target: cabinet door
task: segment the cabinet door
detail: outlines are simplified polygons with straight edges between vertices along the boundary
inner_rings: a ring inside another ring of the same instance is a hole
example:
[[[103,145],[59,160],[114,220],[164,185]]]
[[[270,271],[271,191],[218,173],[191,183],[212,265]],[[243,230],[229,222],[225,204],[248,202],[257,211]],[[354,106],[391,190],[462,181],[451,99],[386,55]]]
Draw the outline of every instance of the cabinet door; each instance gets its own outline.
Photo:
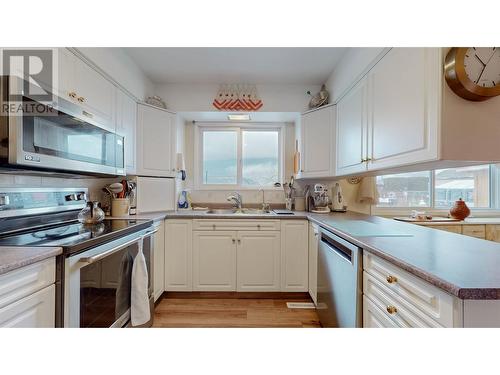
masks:
[[[72,100],[77,99],[71,97],[70,93],[76,93],[76,81],[75,83],[76,72],[75,70],[77,57],[72,53],[65,48],[59,48],[58,51],[58,95],[67,100]]]
[[[165,229],[164,222],[160,222],[162,223],[158,226],[158,231],[154,235],[153,267],[154,287],[154,300],[156,301],[163,293],[165,289],[164,283],[165,269]]]
[[[173,167],[173,147],[175,139],[174,132],[174,123],[175,115],[163,110],[140,104],[138,108],[137,139],[137,174],[140,175],[166,177],[175,177],[175,170]]]
[[[371,110],[369,153],[370,158],[369,169],[374,169],[391,167],[436,159],[438,155],[437,145],[438,131],[438,104],[440,87],[438,78],[441,65],[438,58],[439,54],[434,48],[392,48],[369,73],[369,98]]]
[[[260,232],[258,231],[250,231],[246,232],[237,232],[237,291],[280,291],[280,254],[281,250],[280,243],[280,231],[274,231]]]
[[[488,240],[496,242],[500,242],[500,225],[486,225],[485,232],[485,236],[487,241]]]
[[[327,177],[333,175],[332,156],[334,149],[334,140],[335,106],[330,106],[325,108],[319,109],[302,115],[301,125],[302,137],[301,135],[302,145],[302,158],[301,177]]]
[[[136,173],[136,133],[137,111],[137,104],[135,100],[119,89],[117,92],[117,104],[116,106],[117,118],[116,122],[117,126],[117,133],[124,137],[125,147],[125,161],[126,173],[127,175]]]
[[[192,220],[166,220],[165,229],[165,291],[192,291]]]
[[[98,117],[106,122],[108,126],[114,127],[115,119],[115,103],[116,87],[103,76],[91,67],[81,60],[76,58],[75,74],[77,101],[90,115]]]
[[[236,291],[236,232],[232,231],[193,231],[193,290],[198,291]]]
[[[367,92],[367,80],[364,79],[355,86],[341,99],[337,105],[337,137],[336,144],[337,148],[336,161],[336,175],[345,175],[365,171],[367,167],[366,162],[362,161],[366,158],[367,132],[367,102],[366,98]]]
[[[309,258],[308,256],[309,268],[309,293],[314,303],[317,304],[317,263],[319,240],[319,229],[317,225],[310,223],[309,226],[309,245],[308,250]]]
[[[302,220],[281,220],[281,291],[286,292],[308,292],[308,221]]]
[[[55,286],[53,284],[24,298],[6,306],[0,310],[0,327],[35,328],[53,328],[55,325]]]

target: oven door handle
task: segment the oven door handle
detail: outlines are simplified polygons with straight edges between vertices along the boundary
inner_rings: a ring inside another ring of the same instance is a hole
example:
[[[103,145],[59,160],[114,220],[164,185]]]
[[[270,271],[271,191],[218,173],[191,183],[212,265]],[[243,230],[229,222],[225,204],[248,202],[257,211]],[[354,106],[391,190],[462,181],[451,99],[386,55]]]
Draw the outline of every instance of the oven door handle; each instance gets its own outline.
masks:
[[[89,264],[91,264],[100,260],[133,244],[153,235],[159,230],[155,229],[150,231],[139,237],[117,246],[102,253],[89,257],[83,257],[79,259],[79,262]]]

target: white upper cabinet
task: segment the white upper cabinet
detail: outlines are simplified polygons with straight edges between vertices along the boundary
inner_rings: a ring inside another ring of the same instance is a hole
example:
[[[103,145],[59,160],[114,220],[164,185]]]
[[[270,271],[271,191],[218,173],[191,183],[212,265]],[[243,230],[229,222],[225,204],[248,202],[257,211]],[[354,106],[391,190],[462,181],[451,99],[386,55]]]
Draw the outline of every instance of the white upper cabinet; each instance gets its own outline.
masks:
[[[138,111],[137,134],[137,175],[147,176],[170,177],[175,177],[174,157],[175,123],[175,114],[146,104],[138,104]]]
[[[334,172],[334,154],[333,154],[335,142],[335,106],[330,106],[318,109],[305,113],[301,117],[300,137],[301,141],[301,163],[300,172],[298,177],[304,178],[315,177],[324,177],[331,176]]]
[[[86,63],[69,51],[62,48],[59,51],[59,89],[57,90],[60,96],[77,104],[84,109],[84,115],[92,118],[97,117],[106,126],[114,130],[115,116],[115,102],[116,88],[112,83]]]
[[[125,147],[125,160],[126,174],[128,175],[136,173],[136,134],[137,112],[137,104],[135,100],[124,92],[120,90],[117,90],[116,111],[116,132],[124,137]]]
[[[392,168],[436,160],[439,156],[439,119],[441,74],[440,50],[435,48],[393,48],[351,89],[340,100],[337,105],[337,164],[336,175],[345,175],[374,170]]]
[[[371,111],[369,126],[370,140],[368,147],[369,162],[368,166],[369,170],[400,165],[433,160],[438,157],[437,143],[439,114],[437,113],[439,96],[439,81],[436,80],[432,70],[440,69],[439,54],[437,49],[419,48],[393,48],[370,72],[369,76]]]
[[[337,136],[336,149],[337,153],[336,158],[336,175],[341,175],[366,171],[366,165],[365,161],[367,152],[367,121],[368,117],[367,108],[367,79],[362,79],[359,83],[350,90],[337,104]]]

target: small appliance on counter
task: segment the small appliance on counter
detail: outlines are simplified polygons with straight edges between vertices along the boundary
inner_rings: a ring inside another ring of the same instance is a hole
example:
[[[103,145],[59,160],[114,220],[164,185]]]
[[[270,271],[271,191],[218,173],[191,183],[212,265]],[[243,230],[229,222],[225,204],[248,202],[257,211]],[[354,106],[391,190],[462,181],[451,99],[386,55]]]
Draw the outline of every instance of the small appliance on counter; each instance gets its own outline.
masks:
[[[345,204],[342,192],[342,189],[339,183],[336,183],[334,189],[332,200],[332,209],[330,209],[334,212],[345,212],[347,211],[347,207]]]
[[[314,190],[309,196],[309,211],[315,213],[330,213],[329,202],[330,200],[328,194],[328,189],[324,185],[320,184],[314,184]]]
[[[104,220],[105,216],[104,211],[100,207],[99,202],[95,201],[86,201],[86,207],[81,210],[78,214],[78,221],[83,224],[93,225],[100,223]]]

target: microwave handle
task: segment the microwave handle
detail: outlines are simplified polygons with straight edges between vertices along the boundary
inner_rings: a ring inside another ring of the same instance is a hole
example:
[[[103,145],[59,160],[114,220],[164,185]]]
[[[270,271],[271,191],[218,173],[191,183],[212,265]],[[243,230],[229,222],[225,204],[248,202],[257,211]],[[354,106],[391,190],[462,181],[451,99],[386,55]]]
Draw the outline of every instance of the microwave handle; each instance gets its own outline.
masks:
[[[98,254],[94,256],[88,257],[84,257],[79,259],[79,262],[89,264],[91,264],[113,254],[114,253],[119,251],[143,239],[152,235],[158,231],[158,229],[156,229],[146,233],[140,237],[129,241],[125,243],[101,253]]]

